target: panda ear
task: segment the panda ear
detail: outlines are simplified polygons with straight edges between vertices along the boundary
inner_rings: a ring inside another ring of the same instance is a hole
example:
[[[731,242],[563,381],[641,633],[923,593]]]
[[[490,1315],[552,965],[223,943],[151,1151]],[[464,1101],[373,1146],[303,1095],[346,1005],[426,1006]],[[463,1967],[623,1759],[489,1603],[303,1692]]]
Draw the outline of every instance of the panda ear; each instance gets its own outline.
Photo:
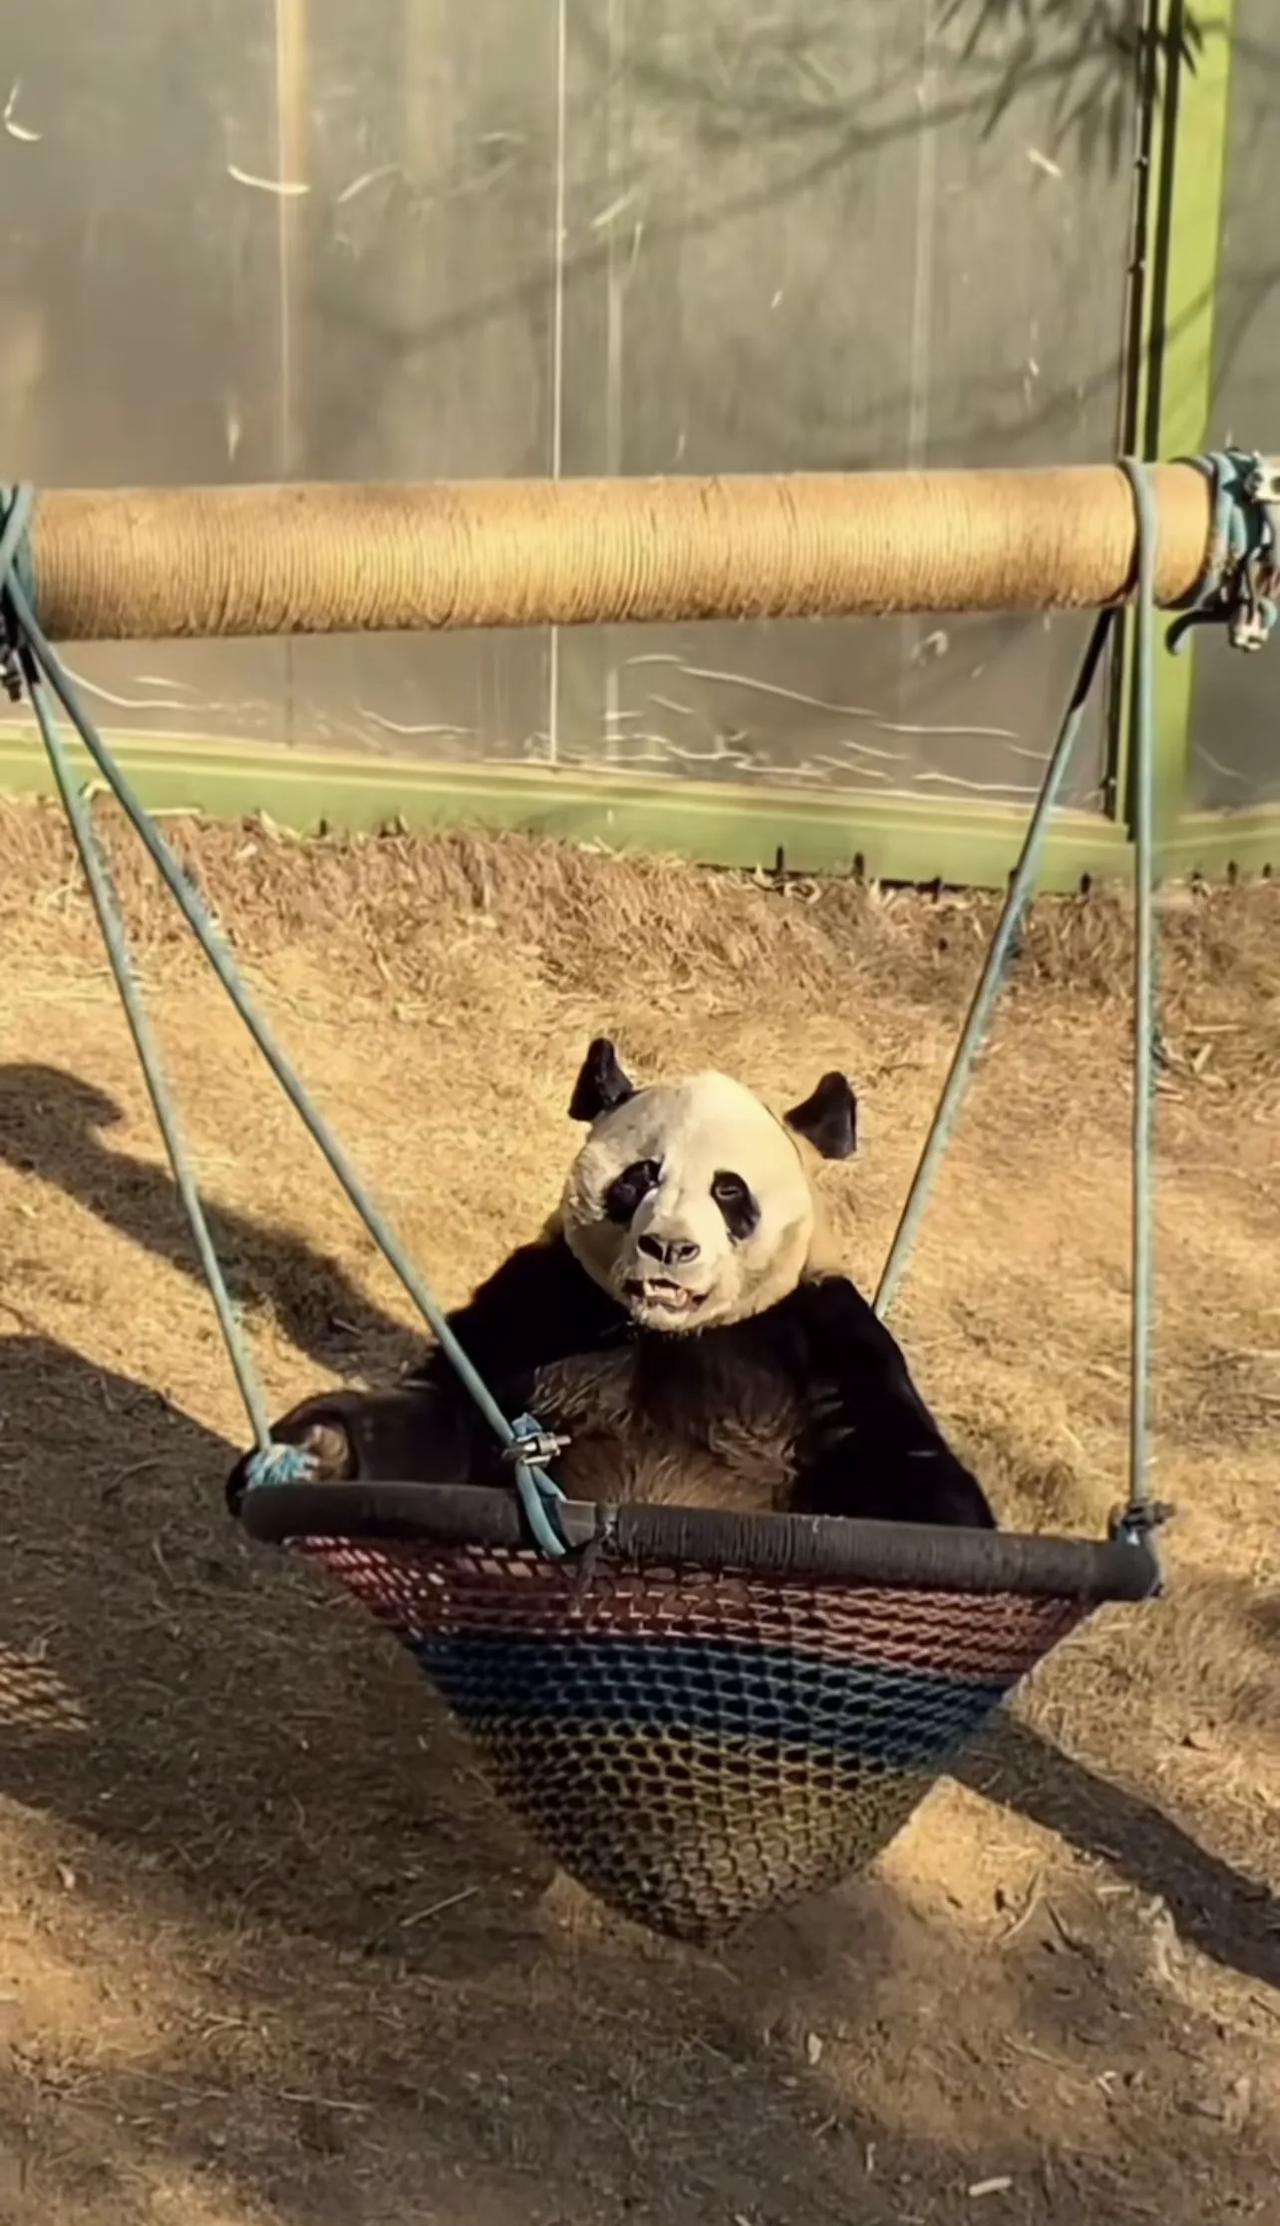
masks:
[[[569,1119],[585,1123],[592,1123],[603,1113],[614,1110],[635,1095],[634,1086],[620,1065],[613,1042],[605,1037],[592,1041],[578,1076],[569,1106]]]
[[[845,1159],[855,1154],[857,1138],[857,1099],[847,1079],[837,1071],[824,1075],[808,1098],[785,1115],[786,1124],[809,1143],[823,1158],[832,1160]]]

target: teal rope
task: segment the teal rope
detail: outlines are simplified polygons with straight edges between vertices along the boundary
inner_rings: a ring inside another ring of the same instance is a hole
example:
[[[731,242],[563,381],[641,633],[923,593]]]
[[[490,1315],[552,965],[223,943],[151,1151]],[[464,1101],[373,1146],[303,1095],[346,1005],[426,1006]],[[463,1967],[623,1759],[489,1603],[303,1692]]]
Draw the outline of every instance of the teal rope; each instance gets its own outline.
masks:
[[[1050,757],[1011,881],[882,1272],[875,1296],[875,1310],[882,1318],[892,1303],[911,1256],[938,1171],[947,1150],[1009,966],[1038,875],[1046,830],[1071,762],[1089,700],[1117,614],[1108,609],[1095,622],[1053,752]]]
[[[1151,1495],[1151,1388],[1155,1290],[1153,1176],[1157,1041],[1157,942],[1155,926],[1155,843],[1154,656],[1159,519],[1146,465],[1127,458],[1121,463],[1134,495],[1138,560],[1134,647],[1132,784],[1135,908],[1131,1265],[1131,1387],[1129,1437],[1129,1505],[1116,1526],[1123,1536],[1144,1537],[1168,1513]],[[1273,592],[1280,549],[1280,514],[1276,478],[1261,455],[1233,451],[1192,460],[1210,481],[1215,499],[1210,555],[1190,608],[1169,630],[1168,647],[1175,655],[1197,624],[1224,624],[1233,647],[1249,650],[1262,645],[1280,618]],[[1044,829],[1070,758],[1113,614],[1105,612],[1097,624],[1041,789],[1013,879],[876,1292],[876,1311],[882,1314],[891,1302],[913,1246],[936,1171],[946,1150],[1008,963],[1036,871]]]
[[[262,1386],[231,1300],[192,1171],[171,1088],[142,998],[117,894],[81,794],[73,782],[68,761],[33,658],[28,658],[23,678],[72,833],[175,1182],[189,1225],[238,1385],[260,1453],[272,1451],[268,1417]],[[20,549],[27,548],[26,533],[32,506],[31,489],[22,488],[12,501],[0,539],[0,581],[4,580]],[[295,1453],[295,1448],[277,1448],[276,1454]]]
[[[1158,1514],[1150,1495],[1150,1388],[1154,1299],[1152,1180],[1155,1079],[1154,784],[1154,704],[1153,657],[1159,520],[1145,467],[1125,459],[1123,466],[1134,492],[1139,557],[1135,649],[1135,705],[1133,755],[1135,894],[1134,1024],[1135,1030],[1132,1144],[1131,1371],[1129,1454],[1129,1505],[1120,1523],[1126,1535],[1146,1534]],[[880,1280],[874,1305],[881,1315],[891,1302],[914,1244],[936,1173],[949,1144],[1036,879],[1046,827],[1071,759],[1116,615],[1108,610],[1096,622],[1037,800],[1012,880]]]
[[[1150,1390],[1154,1297],[1153,1194],[1152,1174],[1156,1071],[1156,980],[1154,795],[1154,693],[1155,585],[1159,546],[1159,517],[1146,466],[1127,458],[1122,465],[1133,491],[1137,527],[1138,575],[1134,633],[1134,702],[1132,776],[1135,911],[1131,1241],[1131,1379],[1129,1453],[1130,1526],[1150,1508]]]
[[[28,672],[28,693],[81,862],[115,981],[131,1032],[176,1185],[191,1231],[239,1388],[260,1451],[271,1449],[270,1427],[263,1390],[227,1288],[192,1171],[173,1096],[141,995],[117,895],[82,794],[75,786],[66,754],[34,666]]]
[[[39,625],[16,558],[31,508],[28,489],[10,504],[0,541],[4,599],[21,636],[27,665],[52,687],[99,771],[138,834],[259,1051],[305,1125],[369,1233],[428,1324],[477,1407],[511,1458],[523,1507],[538,1546],[549,1555],[561,1556],[566,1548],[549,1506],[564,1496],[542,1468],[522,1455],[520,1448],[535,1435],[524,1420],[514,1428],[460,1344],[440,1306],[364,1186],[344,1150],[251,1001],[232,958],[195,891],[82,706],[73,683]],[[127,949],[112,892],[99,913],[113,966],[158,1117],[161,1102],[169,1115],[174,1110],[127,963]],[[251,1365],[229,1301],[226,1313],[218,1306],[219,1321],[263,1458],[250,1469],[253,1485],[279,1480],[280,1468],[275,1456],[294,1449],[271,1447],[259,1392],[250,1398]],[[161,1127],[175,1170],[183,1169],[179,1187],[206,1274],[207,1229],[176,1119]],[[82,819],[71,812],[69,776],[55,732],[51,761],[86,867],[95,850],[80,847]],[[90,882],[96,908],[106,885],[104,876]],[[36,713],[49,748],[43,706]]]

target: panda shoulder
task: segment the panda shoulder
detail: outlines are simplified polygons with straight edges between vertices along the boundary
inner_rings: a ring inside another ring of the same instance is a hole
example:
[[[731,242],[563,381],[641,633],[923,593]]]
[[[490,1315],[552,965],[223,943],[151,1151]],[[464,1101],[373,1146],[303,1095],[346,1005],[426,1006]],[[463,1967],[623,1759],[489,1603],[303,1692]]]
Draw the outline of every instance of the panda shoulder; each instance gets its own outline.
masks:
[[[848,1273],[825,1260],[807,1271],[784,1305],[791,1331],[799,1336],[814,1365],[826,1369],[843,1354],[848,1360],[876,1361],[895,1371],[902,1366],[901,1352],[894,1337],[876,1313],[874,1307]]]
[[[465,1350],[481,1368],[542,1361],[591,1348],[612,1327],[617,1311],[593,1283],[570,1249],[557,1215],[532,1239],[514,1249],[475,1291],[465,1306],[450,1315],[450,1326]]]
[[[467,1310],[491,1302],[509,1301],[514,1304],[578,1291],[589,1279],[569,1248],[558,1213],[550,1217],[537,1234],[511,1250],[492,1273],[474,1291]]]

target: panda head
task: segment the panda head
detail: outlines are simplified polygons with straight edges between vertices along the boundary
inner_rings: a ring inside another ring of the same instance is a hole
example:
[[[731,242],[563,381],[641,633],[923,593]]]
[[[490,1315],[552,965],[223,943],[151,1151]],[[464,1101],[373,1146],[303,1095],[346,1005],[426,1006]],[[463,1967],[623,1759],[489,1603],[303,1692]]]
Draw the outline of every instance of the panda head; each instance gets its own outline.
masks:
[[[647,1331],[692,1332],[739,1321],[778,1303],[816,1266],[824,1234],[811,1176],[814,1158],[845,1159],[856,1149],[856,1100],[843,1075],[826,1074],[806,1100],[780,1119],[740,1083],[713,1071],[676,1082],[637,1088],[625,1075],[609,1040],[592,1043],[571,1099],[570,1117],[591,1126],[568,1177],[559,1218],[565,1239],[582,1268]]]

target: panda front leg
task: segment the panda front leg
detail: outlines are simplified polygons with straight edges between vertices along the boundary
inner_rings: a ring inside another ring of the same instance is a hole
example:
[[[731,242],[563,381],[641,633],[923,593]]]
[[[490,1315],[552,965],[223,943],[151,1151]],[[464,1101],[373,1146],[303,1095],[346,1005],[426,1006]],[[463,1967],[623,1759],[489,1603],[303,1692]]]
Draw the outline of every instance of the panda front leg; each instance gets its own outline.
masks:
[[[950,1448],[915,1385],[897,1342],[856,1287],[846,1278],[830,1276],[801,1286],[793,1301],[800,1338],[810,1426],[790,1504],[795,1511],[877,1520],[995,1529],[995,1518],[981,1485]]]
[[[338,1391],[317,1395],[297,1405],[272,1426],[272,1441],[304,1450],[313,1462],[316,1482],[357,1482],[480,1483],[500,1480],[501,1466],[496,1445],[490,1458],[457,1397],[439,1383],[410,1384],[383,1392]],[[238,1511],[247,1484],[252,1452],[241,1456],[227,1481],[226,1496],[233,1513]]]

